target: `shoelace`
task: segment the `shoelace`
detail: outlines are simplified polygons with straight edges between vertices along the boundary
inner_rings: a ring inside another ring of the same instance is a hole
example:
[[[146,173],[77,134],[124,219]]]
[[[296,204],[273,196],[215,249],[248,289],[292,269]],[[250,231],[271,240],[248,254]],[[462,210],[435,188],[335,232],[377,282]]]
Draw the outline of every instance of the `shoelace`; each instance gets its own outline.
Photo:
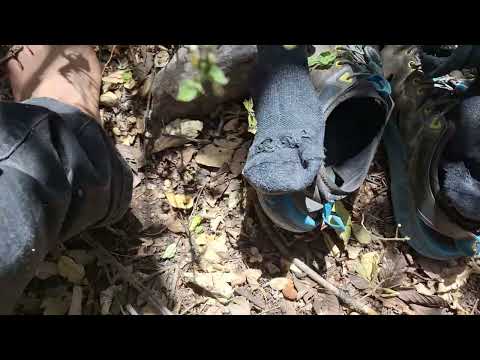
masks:
[[[366,51],[365,47],[362,45],[345,45],[345,46],[336,46],[337,53],[337,57],[341,59],[337,61],[338,66],[348,64],[354,69],[361,70],[353,73],[349,76],[353,77],[377,75],[382,75],[382,68],[380,56],[373,52],[369,56]]]

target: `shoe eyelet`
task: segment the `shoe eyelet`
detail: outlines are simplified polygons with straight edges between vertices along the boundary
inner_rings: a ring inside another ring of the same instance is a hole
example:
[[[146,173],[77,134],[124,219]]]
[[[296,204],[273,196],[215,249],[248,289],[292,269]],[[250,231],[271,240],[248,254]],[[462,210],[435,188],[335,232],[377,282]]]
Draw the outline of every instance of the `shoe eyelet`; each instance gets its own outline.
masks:
[[[413,70],[415,70],[416,64],[414,61],[409,61],[408,64],[409,68]]]
[[[430,107],[425,107],[424,112],[425,115],[427,115],[431,114],[432,110]]]
[[[340,81],[348,83],[352,83],[352,81],[353,81],[350,73],[348,72],[346,72],[340,76],[339,79]]]
[[[429,125],[430,129],[434,130],[438,130],[442,129],[443,125],[441,120],[440,120],[439,116],[434,116],[436,117],[433,117]]]

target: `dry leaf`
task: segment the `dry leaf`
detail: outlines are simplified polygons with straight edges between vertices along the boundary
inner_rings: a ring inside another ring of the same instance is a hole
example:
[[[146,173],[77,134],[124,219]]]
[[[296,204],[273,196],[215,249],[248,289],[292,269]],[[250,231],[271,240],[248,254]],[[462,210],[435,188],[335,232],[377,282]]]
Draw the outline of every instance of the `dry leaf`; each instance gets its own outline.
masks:
[[[258,269],[248,269],[244,272],[246,276],[246,278],[248,283],[253,286],[257,286],[259,285],[258,280],[261,276],[262,275],[262,271]]]
[[[155,141],[153,147],[153,152],[159,152],[164,150],[168,148],[180,146],[186,143],[191,139],[193,139],[197,137],[203,129],[203,122],[197,120],[183,119],[176,119],[167,125],[164,130],[162,135],[157,139]]]
[[[370,286],[369,282],[362,277],[355,275],[352,274],[348,276],[350,281],[357,289],[362,290],[368,289]]]
[[[183,194],[176,194],[172,192],[166,192],[165,195],[170,205],[175,208],[184,209],[188,209],[192,208],[194,201],[194,200],[191,196]]]
[[[205,290],[214,297],[220,302],[224,304],[232,297],[234,292],[232,287],[228,284],[227,280],[229,280],[230,275],[227,273],[216,272],[218,273],[184,273],[184,277],[189,281],[200,287]]]
[[[167,124],[164,130],[164,135],[169,135],[182,136],[190,138],[196,138],[200,133],[203,129],[203,122],[198,120],[184,119],[177,119]]]
[[[227,135],[227,137],[214,139],[214,144],[219,147],[227,149],[235,150],[236,149],[242,144],[243,140],[243,139],[234,135]]]
[[[278,277],[270,280],[270,281],[268,284],[270,287],[276,290],[281,291],[286,287],[288,286],[290,280],[288,278],[282,277]]]
[[[174,242],[167,246],[167,247],[161,257],[163,259],[170,259],[174,257],[175,256],[177,243],[175,242]]]
[[[422,306],[415,304],[411,304],[409,305],[415,313],[415,315],[446,315],[445,311],[443,309],[427,307]]]
[[[190,163],[196,150],[194,147],[190,146],[191,147],[186,147],[186,148],[182,150],[182,162],[183,166],[185,166]]]
[[[247,299],[244,297],[240,296],[232,299],[230,304],[227,307],[230,312],[231,315],[250,315],[251,310],[251,306]]]
[[[240,191],[233,191],[228,194],[228,200],[227,205],[229,209],[233,209],[236,208],[241,201],[242,199]]]
[[[213,232],[216,232],[220,224],[223,219],[223,217],[224,216],[220,215],[210,220],[210,227]]]
[[[80,286],[75,285],[73,288],[72,297],[70,307],[68,313],[68,315],[82,315],[82,306],[83,292],[83,288]]]
[[[209,235],[202,233],[197,237],[195,241],[201,248],[201,260],[200,264],[203,270],[209,272],[217,270],[221,270],[223,267],[219,265],[223,262],[223,260],[228,258],[228,249],[226,245],[226,235],[216,237],[213,235]]]
[[[74,260],[69,257],[65,256],[61,256],[58,262],[58,270],[60,275],[68,280],[73,283],[80,284],[83,279],[85,275],[85,270],[82,264],[77,264]]]
[[[352,224],[352,230],[355,237],[360,244],[365,245],[369,244],[372,240],[372,236],[371,235],[362,225],[358,224]]]
[[[212,144],[209,144],[201,149],[197,154],[195,158],[196,162],[201,165],[213,167],[218,168],[222,167],[223,164],[227,162],[231,159],[233,154],[233,150],[221,148],[216,146]]]
[[[180,219],[177,218],[174,212],[170,212],[168,215],[168,219],[166,220],[165,225],[169,231],[173,232],[174,233],[183,233],[185,232],[185,228],[183,224]]]
[[[314,312],[318,315],[343,315],[343,311],[341,309],[338,299],[335,295],[326,293],[321,293],[314,298],[313,305]]]
[[[346,249],[348,256],[349,259],[353,260],[357,259],[359,255],[362,250],[362,248],[349,245],[348,246],[347,244]]]
[[[298,294],[294,286],[294,284],[292,280],[288,278],[288,282],[286,286],[282,289],[282,293],[285,298],[293,301],[297,299],[297,296]]]
[[[246,274],[243,272],[235,272],[237,273],[232,273],[230,278],[230,282],[232,286],[236,286],[244,284],[247,280]]]
[[[251,142],[247,140],[240,148],[236,150],[233,156],[232,160],[229,164],[230,170],[233,177],[235,177],[239,176],[242,172],[244,167]]]
[[[280,308],[283,314],[288,315],[296,315],[295,302],[284,299],[283,298],[281,302],[280,300]]]
[[[469,267],[461,267],[458,269],[464,269],[460,272],[454,273],[450,275],[443,278],[443,282],[439,282],[437,292],[441,294],[442,293],[450,292],[450,291],[459,289],[462,286],[467,282],[469,277],[473,270]]]
[[[57,264],[52,262],[45,261],[41,263],[40,263],[36,271],[36,277],[42,280],[45,280],[52,276],[58,275],[58,269]]]
[[[424,306],[433,307],[444,307],[448,306],[445,300],[440,297],[435,295],[431,296],[420,294],[415,290],[404,290],[398,292],[398,298],[405,302],[411,304],[410,303]]]
[[[165,50],[159,52],[155,55],[154,62],[155,68],[161,68],[165,67],[168,63],[170,58],[169,52]]]
[[[107,92],[106,92],[100,96],[100,105],[102,105],[108,107],[112,107],[116,106],[119,102],[119,98],[118,97],[115,93],[109,91]]]
[[[406,276],[405,269],[408,265],[406,261],[404,256],[397,250],[393,248],[389,247],[385,253],[382,259],[382,267],[378,274],[378,280],[382,282],[382,287],[388,288],[400,285],[403,281]]]
[[[414,286],[418,293],[424,295],[431,296],[435,294],[435,290],[434,289],[430,289],[422,283],[419,283]]]
[[[378,270],[379,258],[379,254],[374,251],[361,255],[360,260],[357,264],[355,269],[358,274],[371,283],[375,278],[377,274]]]

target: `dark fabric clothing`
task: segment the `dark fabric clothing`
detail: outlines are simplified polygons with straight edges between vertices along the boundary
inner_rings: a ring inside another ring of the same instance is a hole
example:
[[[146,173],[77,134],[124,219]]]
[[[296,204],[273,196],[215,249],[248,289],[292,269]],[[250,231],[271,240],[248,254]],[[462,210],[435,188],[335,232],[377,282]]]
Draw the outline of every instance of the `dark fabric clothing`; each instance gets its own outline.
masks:
[[[58,244],[88,229],[102,226],[116,222],[128,210],[132,191],[132,176],[129,166],[121,157],[99,124],[80,110],[52,99],[31,99],[24,103],[0,103],[0,314],[10,313],[25,287],[32,278],[38,265],[49,251]]]

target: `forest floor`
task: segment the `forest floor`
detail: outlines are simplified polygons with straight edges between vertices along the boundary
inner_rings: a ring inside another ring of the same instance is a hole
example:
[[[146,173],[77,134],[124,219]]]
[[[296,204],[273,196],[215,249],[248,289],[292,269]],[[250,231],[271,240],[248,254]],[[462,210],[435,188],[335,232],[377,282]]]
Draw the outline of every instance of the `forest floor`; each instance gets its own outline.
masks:
[[[340,235],[330,230],[318,231],[305,235],[292,235],[277,229],[266,231],[264,226],[274,228],[255,212],[255,195],[242,178],[241,171],[253,135],[248,131],[247,113],[242,103],[225,105],[207,119],[180,119],[178,123],[194,140],[186,142],[169,136],[156,139],[152,156],[145,156],[145,130],[149,117],[152,78],[166,66],[175,48],[169,45],[129,46],[97,46],[98,57],[105,66],[102,85],[101,118],[104,127],[132,168],[135,176],[131,209],[121,221],[113,226],[92,231],[62,244],[47,257],[21,298],[16,310],[18,314],[160,314],[169,311],[176,314],[302,314],[337,314],[354,315],[359,313],[309,277],[291,261],[297,257],[335,287],[343,290],[346,296],[359,300],[381,314],[479,314],[480,268],[475,258],[440,262],[427,259],[415,253],[400,236],[392,212],[384,153],[380,149],[364,184],[356,194],[343,202],[343,216],[348,230]],[[277,244],[280,240],[289,255],[280,254]]]

